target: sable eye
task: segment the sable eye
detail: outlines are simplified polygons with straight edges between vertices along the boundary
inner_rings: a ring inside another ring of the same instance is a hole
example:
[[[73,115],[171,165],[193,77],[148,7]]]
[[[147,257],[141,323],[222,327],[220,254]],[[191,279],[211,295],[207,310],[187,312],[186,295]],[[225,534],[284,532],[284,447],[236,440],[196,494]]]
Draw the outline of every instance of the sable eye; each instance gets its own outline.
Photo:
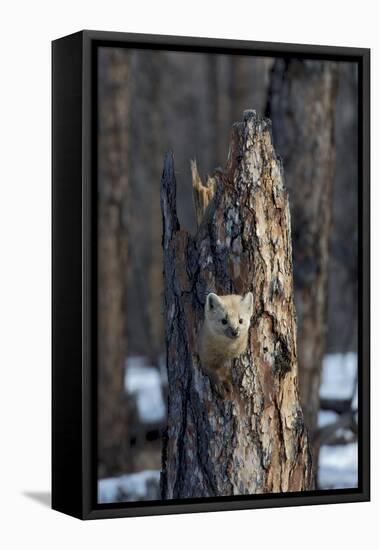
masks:
[[[239,324],[243,324],[243,319],[239,319]]]
[[[227,320],[224,318],[225,319],[221,319],[223,320],[221,321],[223,325],[226,325],[227,324]]]

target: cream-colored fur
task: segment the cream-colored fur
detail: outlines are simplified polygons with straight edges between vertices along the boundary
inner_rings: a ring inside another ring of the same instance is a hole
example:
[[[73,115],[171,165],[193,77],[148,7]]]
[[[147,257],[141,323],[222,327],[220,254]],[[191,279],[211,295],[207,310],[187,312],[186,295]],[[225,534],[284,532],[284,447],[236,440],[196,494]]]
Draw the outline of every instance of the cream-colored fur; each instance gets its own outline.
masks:
[[[221,296],[211,293],[207,296],[204,315],[204,322],[201,330],[199,344],[199,356],[203,368],[217,388],[221,388],[227,392],[231,391],[231,380],[230,361],[238,357],[246,351],[248,340],[248,335],[253,306],[252,293],[248,292],[245,296],[237,295],[231,295]]]

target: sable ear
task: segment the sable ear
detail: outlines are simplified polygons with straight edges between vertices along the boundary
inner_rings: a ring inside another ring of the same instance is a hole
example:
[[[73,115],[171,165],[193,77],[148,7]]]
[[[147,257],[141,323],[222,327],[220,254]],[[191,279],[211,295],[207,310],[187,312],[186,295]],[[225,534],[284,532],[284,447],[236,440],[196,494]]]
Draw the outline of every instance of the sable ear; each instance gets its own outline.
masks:
[[[212,310],[216,308],[221,306],[221,302],[218,296],[214,293],[211,293],[207,295],[206,302],[206,309],[208,310]]]
[[[251,316],[253,312],[253,296],[251,292],[249,292],[243,297],[242,301],[243,303],[250,313]]]

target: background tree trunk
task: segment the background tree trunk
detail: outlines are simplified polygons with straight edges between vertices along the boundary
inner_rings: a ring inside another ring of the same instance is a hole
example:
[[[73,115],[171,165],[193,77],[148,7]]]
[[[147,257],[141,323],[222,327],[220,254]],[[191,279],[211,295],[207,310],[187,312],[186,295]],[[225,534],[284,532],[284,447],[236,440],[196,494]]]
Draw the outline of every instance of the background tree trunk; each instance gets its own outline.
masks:
[[[157,366],[163,338],[162,307],[162,253],[160,244],[161,228],[161,218],[159,202],[159,186],[156,179],[161,170],[161,157],[158,153],[162,134],[162,127],[160,77],[162,66],[161,51],[152,56],[150,50],[134,50],[131,54],[130,63],[134,76],[130,81],[130,120],[129,187],[131,208],[130,213],[129,253],[130,265],[128,276],[128,286],[132,291],[128,300],[129,311],[134,313],[127,316],[127,325],[129,337],[129,353],[147,356],[150,364]],[[149,112],[149,132],[141,121],[147,117]]]
[[[176,185],[172,154],[166,154],[161,189],[161,202],[163,218],[163,235],[167,364],[169,388],[168,427],[163,450],[161,484],[162,498],[180,498],[308,490],[311,483],[311,461],[297,387],[296,327],[293,299],[291,232],[287,194],[283,186],[281,166],[272,147],[268,121],[257,117],[254,111],[247,111],[242,122],[233,126],[228,162],[224,172],[215,172],[216,190],[195,237],[180,229],[176,208]],[[238,398],[228,401],[213,393],[208,378],[202,371],[197,352],[197,340],[202,321],[206,294],[211,291],[223,294],[253,292],[254,305],[247,352],[234,363],[232,371]]]
[[[99,305],[98,374],[98,478],[124,473],[127,469],[127,420],[124,386],[124,364],[126,353],[125,296],[126,262],[127,249],[125,223],[126,223],[125,206],[128,196],[127,166],[128,140],[128,89],[129,67],[127,50],[104,48],[99,51],[99,178],[98,217],[98,301]]]
[[[357,351],[358,285],[358,202],[357,198],[358,172],[358,111],[357,107],[358,95],[358,70],[356,64],[346,63],[339,63],[339,88],[336,102],[335,117],[335,128],[336,166],[333,184],[332,213],[332,228],[330,238],[329,278],[328,287],[328,321],[327,348],[327,353]]]
[[[319,406],[320,377],[326,342],[329,244],[332,204],[332,185],[335,167],[334,124],[338,77],[337,64],[332,62],[307,61],[294,59],[289,62],[278,58],[275,62],[272,71],[267,114],[272,120],[273,138],[278,152],[283,159],[286,186],[289,190],[294,256],[295,301],[298,318],[298,352],[300,393],[306,424],[311,435],[315,433]],[[317,461],[317,453],[314,453],[314,466]]]

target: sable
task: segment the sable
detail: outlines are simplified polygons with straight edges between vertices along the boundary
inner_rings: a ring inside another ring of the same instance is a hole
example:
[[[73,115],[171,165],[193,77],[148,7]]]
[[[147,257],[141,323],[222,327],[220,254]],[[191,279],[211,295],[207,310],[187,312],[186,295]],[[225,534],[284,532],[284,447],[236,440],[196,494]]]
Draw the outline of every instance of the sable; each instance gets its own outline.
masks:
[[[213,293],[207,295],[204,313],[204,320],[199,339],[199,355],[202,368],[213,384],[214,389],[224,397],[233,397],[233,385],[231,371],[231,360],[236,359],[246,352],[248,341],[248,335],[252,313],[252,293],[248,292],[245,296],[236,295],[218,296]]]

